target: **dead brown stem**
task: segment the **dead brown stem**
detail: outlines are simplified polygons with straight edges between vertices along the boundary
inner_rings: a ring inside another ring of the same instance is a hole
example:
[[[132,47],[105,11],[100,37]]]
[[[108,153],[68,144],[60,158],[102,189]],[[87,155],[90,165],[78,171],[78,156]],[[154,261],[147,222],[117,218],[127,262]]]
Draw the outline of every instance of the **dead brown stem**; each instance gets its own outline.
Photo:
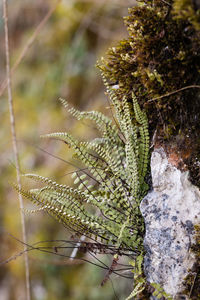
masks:
[[[16,136],[15,123],[15,119],[13,107],[13,102],[11,84],[10,60],[9,46],[8,35],[8,18],[7,1],[3,0],[4,21],[5,39],[6,59],[7,81],[8,99],[10,118],[11,131],[12,137],[13,150],[15,159],[17,180],[19,190],[21,189],[20,172],[19,159],[17,143]],[[20,211],[21,221],[22,233],[23,241],[26,245],[27,241],[26,232],[25,222],[25,218],[23,212],[23,199],[20,193],[19,196],[19,201]],[[29,264],[27,252],[25,252],[25,262],[26,284],[26,290],[27,300],[30,300],[30,285]],[[24,250],[26,250],[26,246],[24,246]]]
[[[184,90],[194,88],[199,88],[200,90],[200,85],[189,85],[191,86],[186,86],[177,90],[170,92],[158,97],[148,100],[148,104],[150,102],[155,102],[153,101],[158,100],[171,95],[175,94]]]

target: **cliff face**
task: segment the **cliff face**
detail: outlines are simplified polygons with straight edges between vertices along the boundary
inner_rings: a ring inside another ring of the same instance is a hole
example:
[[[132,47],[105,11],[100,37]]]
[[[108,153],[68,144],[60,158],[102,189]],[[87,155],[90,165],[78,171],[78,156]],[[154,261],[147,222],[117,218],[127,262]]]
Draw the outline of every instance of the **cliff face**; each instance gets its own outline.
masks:
[[[153,188],[142,201],[141,206],[141,210],[145,221],[146,231],[144,243],[146,254],[144,261],[144,270],[148,281],[158,283],[164,288],[165,292],[169,293],[176,299],[200,299],[198,298],[189,298],[192,294],[197,271],[195,271],[196,261],[195,253],[191,249],[192,245],[195,244],[195,225],[200,224],[200,191],[196,186],[192,185],[188,178],[188,171],[182,171],[170,163],[163,148],[158,148],[153,151],[151,159],[151,169]],[[193,269],[193,282],[191,279],[191,285],[190,290],[184,292],[186,278],[191,272]],[[186,292],[187,296],[183,296]]]
[[[144,244],[146,252],[144,267],[144,272],[149,283],[157,283],[176,299],[200,299],[200,281],[198,284],[199,270],[200,244],[196,239],[200,222],[200,121],[200,18],[199,1],[187,0],[146,0],[140,1],[140,5],[129,10],[129,16],[124,19],[130,36],[108,51],[108,57],[102,61],[101,68],[111,86],[118,86],[117,92],[120,100],[125,95],[131,104],[131,93],[134,92],[142,108],[144,108],[148,116],[150,137],[155,148],[152,154],[150,167],[152,176],[153,188],[142,201],[141,208],[146,228]],[[148,293],[152,294],[151,288]],[[140,299],[145,299],[142,295]]]

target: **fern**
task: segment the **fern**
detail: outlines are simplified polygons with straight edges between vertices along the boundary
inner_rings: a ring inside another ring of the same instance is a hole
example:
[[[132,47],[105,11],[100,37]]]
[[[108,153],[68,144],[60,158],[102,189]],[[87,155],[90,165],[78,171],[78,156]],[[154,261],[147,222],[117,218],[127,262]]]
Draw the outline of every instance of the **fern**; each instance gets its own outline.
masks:
[[[151,286],[156,290],[153,292],[153,296],[157,298],[155,299],[162,299],[164,298],[166,300],[171,300],[173,299],[169,294],[165,292],[161,285],[156,283],[151,283]]]
[[[130,264],[133,268],[132,272],[134,273],[134,279],[133,290],[131,293],[125,300],[135,299],[134,297],[139,295],[140,293],[140,296],[141,299],[145,298],[146,300],[146,297],[141,295],[141,293],[146,291],[147,285],[149,291],[149,288],[153,289],[152,295],[157,299],[172,300],[172,297],[164,291],[164,290],[160,284],[154,283],[147,283],[143,272],[143,254],[141,251],[141,254],[136,257],[135,261],[131,261]],[[143,298],[141,298],[141,296],[143,297]]]
[[[143,263],[143,254],[141,251],[141,254],[137,257],[136,261],[132,261],[129,263],[133,266],[134,280],[134,286],[133,290],[129,296],[124,300],[127,300],[134,299],[134,297],[138,295],[140,293],[145,289],[146,282],[145,279],[143,275],[143,271],[142,267]]]
[[[147,190],[147,186],[145,182],[145,177],[147,172],[149,157],[149,144],[148,123],[146,115],[141,109],[134,94],[132,94],[132,99],[118,99],[116,92],[111,88],[103,77],[107,92],[115,109],[116,120],[117,124],[115,126],[110,119],[99,112],[94,111],[88,112],[81,112],[74,108],[70,108],[66,100],[60,99],[62,103],[68,110],[71,114],[79,120],[90,120],[94,122],[101,135],[101,138],[97,138],[89,142],[81,142],[77,140],[71,135],[65,132],[48,134],[41,137],[61,140],[74,150],[74,154],[86,167],[89,173],[74,172],[73,177],[75,187],[70,187],[66,185],[60,185],[48,178],[32,174],[23,175],[46,185],[42,188],[30,190],[31,191],[20,190],[20,192],[38,206],[40,210],[44,210],[53,216],[66,227],[80,235],[84,235],[101,243],[108,244],[120,249],[118,253],[123,250],[137,256],[143,250],[143,239],[144,229],[143,220],[140,212],[139,205]],[[139,284],[134,291],[139,290],[143,287]]]

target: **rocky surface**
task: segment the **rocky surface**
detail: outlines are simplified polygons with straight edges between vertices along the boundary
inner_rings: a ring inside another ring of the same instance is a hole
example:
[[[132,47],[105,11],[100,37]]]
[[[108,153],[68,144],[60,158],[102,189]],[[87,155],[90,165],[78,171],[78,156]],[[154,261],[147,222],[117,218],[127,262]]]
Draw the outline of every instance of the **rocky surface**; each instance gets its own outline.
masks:
[[[183,283],[184,279],[187,275],[189,269],[191,269],[195,262],[194,254],[190,251],[191,245],[194,241],[194,225],[200,223],[200,190],[189,182],[187,171],[183,172],[178,169],[169,162],[163,148],[153,150],[151,161],[151,167],[153,188],[142,201],[141,206],[142,213],[145,220],[146,232],[144,244],[146,249],[145,263],[144,267],[148,282],[153,282],[161,284],[165,291],[170,294],[176,299],[188,299],[180,294],[183,287]]]

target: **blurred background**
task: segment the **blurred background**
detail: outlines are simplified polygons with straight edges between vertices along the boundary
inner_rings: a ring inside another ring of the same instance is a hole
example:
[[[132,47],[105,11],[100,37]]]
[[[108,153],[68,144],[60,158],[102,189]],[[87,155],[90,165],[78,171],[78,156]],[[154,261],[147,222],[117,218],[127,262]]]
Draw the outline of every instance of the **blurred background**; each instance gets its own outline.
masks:
[[[86,141],[97,134],[91,125],[76,122],[63,108],[57,98],[62,97],[67,99],[72,105],[81,110],[99,110],[109,115],[110,113],[99,71],[95,66],[97,60],[104,56],[108,47],[113,46],[121,39],[127,37],[127,32],[122,19],[128,14],[128,8],[134,5],[136,1],[124,0],[63,0],[59,2],[39,0],[32,1],[24,0],[9,0],[8,4],[9,22],[9,36],[11,60],[11,64],[14,69],[12,77],[12,83],[18,145],[20,157],[21,171],[25,173],[34,173],[52,178],[60,183],[71,184],[71,177],[68,173],[75,169],[71,166],[58,158],[71,161],[72,152],[63,144],[56,141],[39,140],[40,134],[62,131],[67,131]],[[124,299],[131,291],[132,281],[112,276],[113,282],[109,281],[102,287],[100,285],[105,276],[106,271],[87,263],[78,262],[70,265],[68,260],[58,256],[45,254],[40,251],[33,251],[29,253],[31,280],[31,289],[32,299],[39,300],[53,300],[57,299],[80,300]],[[0,255],[1,261],[23,250],[23,245],[8,235],[9,232],[18,239],[22,240],[18,196],[9,183],[16,182],[16,173],[11,140],[7,94],[4,83],[6,76],[5,51],[2,3],[0,9],[0,115],[1,124],[0,135]],[[25,300],[25,293],[24,256],[0,266],[0,300]],[[32,244],[39,241],[70,238],[69,232],[46,214],[41,213],[31,214],[26,214],[26,222],[28,243]],[[25,188],[35,187],[34,182],[22,180]],[[54,6],[53,12],[45,24],[38,27]],[[32,207],[28,201],[24,200],[26,209]],[[19,62],[21,53],[25,53]],[[35,34],[35,39],[31,40]]]

